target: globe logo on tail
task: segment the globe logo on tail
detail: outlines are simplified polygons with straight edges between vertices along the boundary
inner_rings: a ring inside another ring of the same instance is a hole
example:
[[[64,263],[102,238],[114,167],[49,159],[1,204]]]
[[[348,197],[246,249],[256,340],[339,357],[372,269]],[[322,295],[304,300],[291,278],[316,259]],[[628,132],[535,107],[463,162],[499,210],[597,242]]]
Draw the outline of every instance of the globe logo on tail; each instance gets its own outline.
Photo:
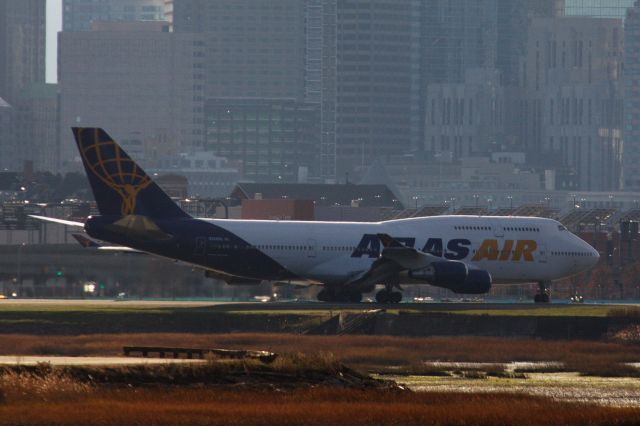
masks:
[[[92,129],[93,134],[90,143],[80,145],[80,152],[87,169],[102,181],[106,185],[120,195],[122,199],[121,208],[121,215],[126,216],[134,213],[138,194],[153,182],[122,150],[113,140],[100,140],[100,135],[97,129]],[[78,129],[77,140],[83,141],[83,129]]]

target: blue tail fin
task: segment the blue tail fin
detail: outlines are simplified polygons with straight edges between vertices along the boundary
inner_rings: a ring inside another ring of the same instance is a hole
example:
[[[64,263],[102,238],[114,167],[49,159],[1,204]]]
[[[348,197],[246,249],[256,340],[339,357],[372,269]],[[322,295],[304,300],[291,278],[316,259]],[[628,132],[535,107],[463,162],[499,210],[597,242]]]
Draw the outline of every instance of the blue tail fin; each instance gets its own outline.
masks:
[[[185,218],[190,217],[173,202],[103,129],[97,128],[72,128],[75,139],[101,215],[112,216],[142,215],[154,218]]]

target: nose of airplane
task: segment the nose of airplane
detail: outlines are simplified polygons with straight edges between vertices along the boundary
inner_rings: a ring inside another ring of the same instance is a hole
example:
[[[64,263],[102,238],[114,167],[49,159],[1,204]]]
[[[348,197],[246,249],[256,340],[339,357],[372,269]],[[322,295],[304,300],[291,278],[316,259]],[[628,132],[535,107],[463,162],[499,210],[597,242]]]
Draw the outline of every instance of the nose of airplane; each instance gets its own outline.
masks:
[[[590,268],[594,266],[598,263],[600,256],[599,252],[593,247],[589,244],[585,242],[583,242],[583,251],[590,254],[587,258],[587,267]]]
[[[592,261],[592,265],[590,266],[595,266],[598,262],[600,258],[600,253],[593,247],[589,245],[590,251],[592,254],[592,258],[591,256]]]

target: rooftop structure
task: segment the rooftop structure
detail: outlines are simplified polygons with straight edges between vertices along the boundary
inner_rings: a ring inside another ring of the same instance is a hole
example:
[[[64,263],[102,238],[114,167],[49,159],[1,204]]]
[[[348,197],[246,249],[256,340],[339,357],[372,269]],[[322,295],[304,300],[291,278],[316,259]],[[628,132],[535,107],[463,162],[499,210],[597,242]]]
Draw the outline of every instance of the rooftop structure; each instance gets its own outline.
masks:
[[[391,191],[384,185],[325,184],[269,184],[241,183],[237,184],[229,196],[235,200],[250,199],[288,199],[313,200],[317,206],[350,206],[356,204],[361,207],[395,207],[401,209],[402,205]]]
[[[161,21],[165,19],[164,12],[164,0],[63,0],[63,31],[90,31],[92,27],[92,22],[103,21]]]
[[[633,6],[635,0],[565,0],[565,16],[584,16],[600,18],[613,18],[624,19],[628,8]]]

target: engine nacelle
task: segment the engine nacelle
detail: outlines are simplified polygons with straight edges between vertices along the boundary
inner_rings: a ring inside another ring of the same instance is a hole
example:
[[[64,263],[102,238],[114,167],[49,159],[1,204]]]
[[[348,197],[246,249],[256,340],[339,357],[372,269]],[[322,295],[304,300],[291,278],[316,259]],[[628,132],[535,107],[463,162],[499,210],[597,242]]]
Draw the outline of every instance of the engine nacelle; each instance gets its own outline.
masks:
[[[435,286],[447,288],[462,286],[467,278],[468,272],[467,266],[463,262],[453,261],[432,262],[429,267],[424,269],[409,272],[409,277],[418,280],[422,280],[426,281],[430,284]]]
[[[429,268],[421,270],[409,272],[409,276],[414,279],[423,280],[434,286],[450,289],[455,293],[464,294],[482,294],[486,293],[490,290],[492,283],[492,277],[487,271],[481,270],[468,270],[465,263],[453,261],[433,262]]]
[[[469,270],[467,278],[462,286],[458,288],[451,288],[455,293],[470,294],[485,294],[491,289],[492,283],[492,278],[489,272],[482,270]]]

